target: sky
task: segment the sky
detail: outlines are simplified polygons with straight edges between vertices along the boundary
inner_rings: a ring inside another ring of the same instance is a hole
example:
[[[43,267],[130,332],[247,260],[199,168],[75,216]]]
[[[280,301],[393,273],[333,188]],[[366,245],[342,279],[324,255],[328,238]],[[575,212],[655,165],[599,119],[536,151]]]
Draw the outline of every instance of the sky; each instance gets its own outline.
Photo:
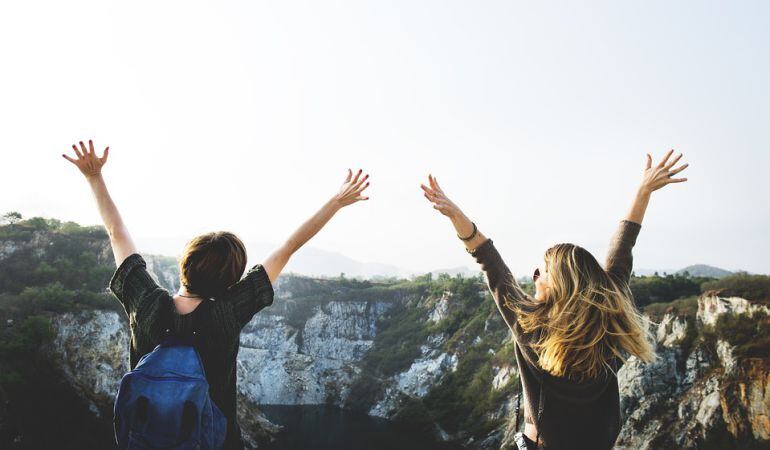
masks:
[[[216,230],[232,231],[246,241],[278,245],[340,188],[349,167],[370,173],[369,200],[342,209],[308,245],[363,261],[384,263],[419,271],[474,265],[449,222],[424,199],[420,186],[432,172],[447,193],[494,243],[515,274],[530,274],[550,245],[567,241],[587,248],[602,262],[613,232],[630,207],[649,151],[657,162],[670,148],[683,153],[688,182],[670,185],[653,194],[634,252],[636,268],[675,268],[697,263],[770,274],[770,221],[768,172],[770,153],[770,3],[742,1],[558,2],[359,1],[203,2],[197,1],[115,2],[14,1],[0,3],[0,135],[3,141],[0,209],[94,225],[102,223],[85,178],[62,155],[78,140],[94,139],[98,155],[109,144],[111,153],[103,171],[108,188],[141,252],[153,253],[159,240],[181,248],[193,235]],[[251,265],[267,255],[249,254]]]

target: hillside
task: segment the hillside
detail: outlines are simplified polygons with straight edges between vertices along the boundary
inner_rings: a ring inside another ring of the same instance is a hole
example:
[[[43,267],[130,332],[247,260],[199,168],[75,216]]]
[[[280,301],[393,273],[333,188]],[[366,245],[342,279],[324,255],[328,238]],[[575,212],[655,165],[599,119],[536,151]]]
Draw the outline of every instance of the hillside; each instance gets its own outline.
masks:
[[[404,430],[472,449],[497,449],[512,439],[512,403],[519,388],[510,335],[491,299],[482,278],[426,275],[409,280],[363,281],[343,278],[319,279],[295,276],[280,277],[274,304],[257,315],[242,331],[238,370],[240,421],[252,447],[263,446],[284,432],[260,413],[259,404],[302,405],[324,404],[388,420]],[[30,218],[28,222],[0,228],[0,395],[8,399],[6,411],[0,410],[0,447],[14,449],[14,441],[69,448],[111,448],[111,406],[121,376],[127,369],[128,328],[123,309],[105,288],[115,268],[104,231]],[[619,374],[624,423],[617,448],[766,448],[770,440],[770,393],[768,306],[770,277],[738,274],[718,279],[677,275],[632,278],[632,290],[646,313],[654,319],[658,360],[650,365],[630,359]],[[174,290],[177,274],[174,259],[147,254],[150,269],[163,287]],[[94,433],[79,433],[85,427]]]

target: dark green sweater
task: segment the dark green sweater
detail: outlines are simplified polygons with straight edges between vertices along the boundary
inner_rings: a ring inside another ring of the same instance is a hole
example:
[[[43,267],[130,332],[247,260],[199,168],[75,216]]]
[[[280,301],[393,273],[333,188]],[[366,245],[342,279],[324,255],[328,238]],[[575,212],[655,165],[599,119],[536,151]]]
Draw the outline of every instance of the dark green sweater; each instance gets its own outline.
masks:
[[[202,359],[211,398],[227,418],[228,428],[225,449],[243,449],[236,414],[236,359],[239,348],[241,330],[259,310],[273,303],[273,289],[265,270],[260,264],[253,266],[242,279],[232,286],[222,298],[202,301],[192,312],[182,315],[177,313],[171,293],[159,286],[146,269],[146,262],[140,254],[134,253],[125,259],[116,270],[109,283],[109,289],[121,302],[127,314],[131,333],[129,351],[130,368],[134,369],[141,357],[150,352],[160,343],[161,335],[165,329],[171,328],[181,335],[190,335],[194,330],[200,338],[197,347]]]
[[[586,449],[599,450],[612,448],[620,430],[620,414],[618,384],[616,376],[611,373],[603,377],[582,382],[576,382],[563,377],[555,377],[542,370],[537,363],[538,357],[531,345],[537,338],[522,330],[513,311],[504,304],[506,297],[515,304],[530,296],[521,289],[489,238],[471,253],[481,267],[486,276],[489,288],[503,318],[511,330],[515,341],[515,354],[524,394],[524,413],[526,422],[535,424],[539,430],[541,443],[548,449]],[[641,227],[639,223],[623,220],[612,238],[604,270],[621,283],[629,283],[632,267],[632,250]],[[539,424],[535,420],[540,403],[540,389],[544,379],[545,381],[542,416]],[[618,360],[616,370],[621,364]]]

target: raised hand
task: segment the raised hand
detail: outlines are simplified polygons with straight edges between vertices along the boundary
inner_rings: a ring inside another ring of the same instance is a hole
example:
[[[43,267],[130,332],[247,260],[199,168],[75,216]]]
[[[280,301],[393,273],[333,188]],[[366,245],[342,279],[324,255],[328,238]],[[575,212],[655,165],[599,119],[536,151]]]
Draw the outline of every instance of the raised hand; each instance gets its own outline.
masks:
[[[468,251],[472,251],[485,241],[486,237],[479,231],[474,223],[461,211],[459,207],[448,198],[438,183],[436,178],[429,174],[429,181],[430,187],[421,184],[420,186],[424,192],[424,196],[433,204],[433,208],[449,218],[454,227],[458,237],[463,241],[465,246]]]
[[[101,174],[101,170],[107,160],[109,152],[109,147],[106,147],[101,158],[95,154],[93,142],[89,140],[89,146],[88,150],[82,141],[79,142],[80,149],[75,145],[71,145],[77,156],[77,159],[73,159],[65,154],[61,154],[64,158],[76,165],[81,172],[87,178]]]
[[[673,176],[687,168],[689,164],[685,164],[673,169],[671,168],[682,158],[682,153],[669,162],[669,158],[675,150],[671,149],[666,154],[664,158],[656,166],[652,167],[652,157],[647,153],[647,161],[640,189],[650,193],[670,183],[678,183],[687,181],[687,178],[673,178]]]
[[[368,187],[369,182],[363,183],[369,178],[368,174],[361,178],[362,169],[358,171],[354,178],[350,168],[345,181],[337,194],[329,200],[311,217],[307,220],[288,238],[284,244],[270,254],[263,264],[270,280],[274,283],[280,275],[291,256],[322,229],[325,225],[341,208],[361,200],[366,200],[370,199],[360,194]]]
[[[354,178],[352,172],[349,168],[348,170],[348,174],[338,193],[334,196],[333,200],[340,206],[344,207],[361,200],[368,200],[369,196],[362,196],[361,193],[369,186],[369,182],[364,183],[369,177],[368,173],[364,177],[360,177],[362,173],[362,169],[359,169]]]
[[[437,210],[446,216],[451,218],[460,215],[461,213],[460,209],[448,198],[439,185],[435,177],[429,174],[429,181],[430,187],[428,187],[423,184],[420,185],[424,192],[424,196],[433,204],[433,208]]]

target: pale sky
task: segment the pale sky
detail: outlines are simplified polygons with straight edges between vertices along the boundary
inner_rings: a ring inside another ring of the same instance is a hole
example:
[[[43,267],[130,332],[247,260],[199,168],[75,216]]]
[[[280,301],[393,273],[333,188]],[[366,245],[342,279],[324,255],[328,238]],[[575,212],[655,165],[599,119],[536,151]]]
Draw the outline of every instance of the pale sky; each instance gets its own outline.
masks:
[[[348,167],[365,169],[371,175],[370,200],[342,210],[309,244],[360,260],[422,270],[475,265],[447,220],[431,207],[418,186],[433,172],[449,195],[494,243],[517,276],[529,274],[552,243],[571,242],[584,246],[602,262],[611,234],[628,209],[649,151],[658,159],[670,148],[684,153],[686,183],[671,185],[653,195],[634,253],[636,268],[678,268],[697,263],[761,273],[770,273],[770,195],[770,2],[631,2],[353,1],[207,2],[191,1],[111,2],[100,0],[3,2],[0,8],[0,135],[3,139],[0,214],[12,210],[90,225],[102,223],[85,179],[62,155],[75,141],[93,138],[100,153],[109,144],[111,154],[103,172],[110,192],[137,243],[163,238],[181,245],[197,233],[227,229],[247,240],[278,244],[338,190]],[[252,264],[267,255],[249,255]]]

